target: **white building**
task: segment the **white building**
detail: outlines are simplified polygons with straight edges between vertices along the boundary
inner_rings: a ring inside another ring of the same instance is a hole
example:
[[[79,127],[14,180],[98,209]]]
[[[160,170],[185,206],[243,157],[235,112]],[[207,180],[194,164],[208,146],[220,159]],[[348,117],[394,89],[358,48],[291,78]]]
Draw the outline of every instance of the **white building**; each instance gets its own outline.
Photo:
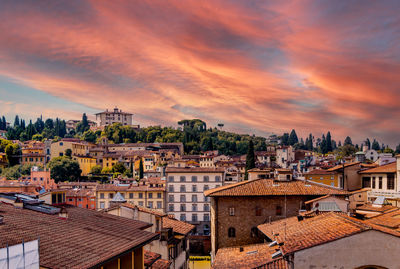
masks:
[[[188,167],[183,168],[171,167],[166,167],[167,187],[167,213],[174,215],[176,219],[196,225],[196,233],[200,235],[210,235],[210,202],[209,198],[205,197],[203,192],[206,190],[218,187],[223,185],[225,172],[224,168],[210,168]]]
[[[295,158],[295,153],[292,147],[293,146],[283,146],[276,149],[276,163],[282,168],[288,168],[288,163],[292,162]]]
[[[98,121],[98,125],[101,126],[106,126],[111,125],[114,123],[120,123],[123,125],[128,125],[128,126],[132,125],[132,118],[133,114],[125,112],[123,112],[116,107],[115,107],[113,111],[108,111],[108,108],[106,111],[95,114],[96,116],[96,120]]]

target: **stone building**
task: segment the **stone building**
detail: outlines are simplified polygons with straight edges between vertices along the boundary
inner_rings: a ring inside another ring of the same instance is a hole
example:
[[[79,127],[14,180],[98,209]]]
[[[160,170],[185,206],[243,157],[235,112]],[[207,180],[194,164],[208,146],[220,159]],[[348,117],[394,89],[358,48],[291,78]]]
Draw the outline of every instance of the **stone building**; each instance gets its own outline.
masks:
[[[114,123],[121,123],[122,125],[126,125],[131,126],[132,124],[132,118],[133,114],[125,112],[123,112],[116,107],[115,107],[113,111],[108,111],[108,108],[106,111],[95,114],[96,116],[96,121],[97,119],[99,127],[111,125]]]
[[[212,259],[218,249],[224,247],[230,247],[248,244],[260,243],[262,240],[258,233],[257,225],[285,218],[286,217],[298,215],[299,211],[305,209],[304,202],[315,198],[329,194],[341,196],[347,195],[347,192],[339,189],[298,180],[282,181],[271,179],[257,179],[250,181],[246,181],[224,186],[206,191],[205,196],[211,198],[211,231]]]

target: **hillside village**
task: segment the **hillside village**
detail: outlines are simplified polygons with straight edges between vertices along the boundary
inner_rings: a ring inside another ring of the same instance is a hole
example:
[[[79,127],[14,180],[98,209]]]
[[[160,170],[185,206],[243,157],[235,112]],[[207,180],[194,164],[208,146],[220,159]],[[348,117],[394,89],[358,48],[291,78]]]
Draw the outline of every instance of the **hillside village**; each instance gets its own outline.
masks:
[[[383,144],[378,151],[367,144],[354,146],[347,138],[341,147],[325,135],[321,141],[311,136],[304,143],[292,134],[265,138],[238,134],[235,143],[227,132],[206,127],[205,123],[199,120],[180,121],[181,130],[168,130],[170,137],[177,136],[178,140],[162,141],[141,137],[141,126],[133,123],[133,115],[117,108],[96,114],[96,121],[89,121],[85,114],[82,120],[58,121],[57,134],[45,135],[53,129],[44,126],[40,132],[32,122],[20,132],[20,139],[16,139],[16,129],[3,119],[0,123],[0,170],[0,267],[11,264],[11,257],[44,268],[177,268],[230,268],[399,268],[400,234],[400,156]],[[217,135],[225,135],[227,143],[213,136],[213,132]]]

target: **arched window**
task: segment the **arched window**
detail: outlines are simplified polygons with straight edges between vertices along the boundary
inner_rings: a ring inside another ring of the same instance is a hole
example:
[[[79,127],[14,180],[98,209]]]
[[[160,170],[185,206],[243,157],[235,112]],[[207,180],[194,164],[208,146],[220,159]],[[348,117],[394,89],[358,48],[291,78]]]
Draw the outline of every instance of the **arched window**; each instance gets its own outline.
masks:
[[[235,228],[231,227],[229,228],[228,229],[228,237],[234,238],[236,236],[235,232]]]

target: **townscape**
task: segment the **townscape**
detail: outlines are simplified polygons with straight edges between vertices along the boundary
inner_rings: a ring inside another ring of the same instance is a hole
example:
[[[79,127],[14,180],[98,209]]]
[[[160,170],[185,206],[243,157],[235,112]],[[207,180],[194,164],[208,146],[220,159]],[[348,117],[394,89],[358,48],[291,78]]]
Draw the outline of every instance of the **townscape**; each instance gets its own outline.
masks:
[[[294,132],[265,138],[224,132],[222,123],[217,127],[207,129],[206,123],[198,119],[181,121],[178,128],[144,127],[133,124],[133,114],[114,108],[96,114],[96,121],[90,121],[85,113],[80,120],[38,120],[25,126],[25,122],[17,116],[13,125],[3,117],[0,123],[0,136],[0,268],[70,268],[335,268],[399,268],[400,230],[400,155],[389,147],[368,139],[361,145],[353,145],[349,136],[343,143],[332,141],[330,132],[320,140],[310,134],[305,143]],[[228,140],[234,135],[236,140]]]

